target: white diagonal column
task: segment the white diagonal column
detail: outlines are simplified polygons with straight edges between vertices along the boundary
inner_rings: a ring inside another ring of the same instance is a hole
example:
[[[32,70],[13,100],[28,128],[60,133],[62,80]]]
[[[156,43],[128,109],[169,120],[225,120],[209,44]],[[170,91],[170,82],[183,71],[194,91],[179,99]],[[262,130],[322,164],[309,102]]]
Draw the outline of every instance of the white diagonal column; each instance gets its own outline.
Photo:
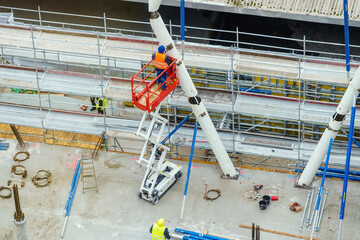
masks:
[[[170,48],[166,54],[177,59],[179,64],[177,67],[178,70],[177,75],[180,85],[188,99],[195,115],[212,149],[223,172],[227,176],[232,177],[236,176],[236,171],[228,154],[214,126],[206,109],[199,96],[197,96],[197,91],[186,69],[184,62],[180,61],[181,57],[175,46],[167,29],[160,15],[157,11],[161,2],[160,0],[149,0],[149,11],[151,14],[150,24],[160,44]]]
[[[337,108],[335,113],[332,117],[316,147],[301,176],[299,179],[298,184],[302,186],[309,186],[311,183],[327,152],[329,146],[330,138],[336,139],[335,138],[340,130],[345,119],[346,114],[349,112],[352,106],[353,100],[359,94],[360,84],[360,68],[358,68],[353,78],[350,82],[348,87]]]

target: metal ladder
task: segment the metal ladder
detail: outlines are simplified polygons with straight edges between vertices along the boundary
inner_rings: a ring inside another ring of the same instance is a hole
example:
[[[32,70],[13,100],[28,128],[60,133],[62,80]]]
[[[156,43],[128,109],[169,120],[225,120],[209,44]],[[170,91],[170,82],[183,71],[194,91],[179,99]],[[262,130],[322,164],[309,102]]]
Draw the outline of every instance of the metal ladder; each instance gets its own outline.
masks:
[[[89,157],[86,155],[82,154],[81,159],[81,181],[83,182],[82,187],[83,185],[83,193],[84,195],[85,189],[90,189],[95,188],[97,193],[98,191],[97,184],[93,159]]]

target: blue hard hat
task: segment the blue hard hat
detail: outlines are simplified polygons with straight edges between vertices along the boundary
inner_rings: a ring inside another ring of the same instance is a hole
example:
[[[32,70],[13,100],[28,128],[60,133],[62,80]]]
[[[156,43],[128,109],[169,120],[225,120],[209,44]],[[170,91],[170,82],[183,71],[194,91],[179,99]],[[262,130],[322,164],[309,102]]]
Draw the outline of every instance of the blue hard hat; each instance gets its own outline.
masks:
[[[165,52],[165,48],[164,45],[160,45],[158,48],[158,52],[160,53],[164,53]]]

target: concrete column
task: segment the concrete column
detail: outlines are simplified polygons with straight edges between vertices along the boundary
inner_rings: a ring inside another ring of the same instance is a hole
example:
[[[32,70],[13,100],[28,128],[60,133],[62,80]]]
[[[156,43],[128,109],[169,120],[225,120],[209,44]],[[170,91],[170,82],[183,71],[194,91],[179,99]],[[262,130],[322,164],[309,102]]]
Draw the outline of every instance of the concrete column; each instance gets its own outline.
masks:
[[[167,29],[159,13],[155,9],[158,5],[159,1],[149,1],[149,2],[149,10],[153,11],[151,14],[150,24],[160,44],[166,46],[168,50],[167,55],[178,59],[177,68],[178,70],[177,75],[180,85],[188,99],[196,117],[199,122],[204,134],[205,134],[210,145],[225,176],[236,177],[236,171],[228,154],[217,132],[205,107],[201,100],[188,72],[183,61],[180,61],[181,57],[175,46]],[[150,3],[154,2],[154,4],[150,4]]]

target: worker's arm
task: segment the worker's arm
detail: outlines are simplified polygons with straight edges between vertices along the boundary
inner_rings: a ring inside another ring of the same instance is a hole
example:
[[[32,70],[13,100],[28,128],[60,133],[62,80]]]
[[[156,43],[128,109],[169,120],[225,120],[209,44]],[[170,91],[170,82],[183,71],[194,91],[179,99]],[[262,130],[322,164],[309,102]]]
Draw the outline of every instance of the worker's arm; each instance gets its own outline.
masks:
[[[165,228],[164,235],[166,239],[170,239],[171,237],[169,233],[168,228]]]
[[[155,59],[155,53],[153,53],[152,58],[153,59]]]
[[[169,65],[171,64],[171,60],[166,54],[165,58],[165,62]]]
[[[149,231],[152,235],[152,233],[153,225],[152,225]]]

